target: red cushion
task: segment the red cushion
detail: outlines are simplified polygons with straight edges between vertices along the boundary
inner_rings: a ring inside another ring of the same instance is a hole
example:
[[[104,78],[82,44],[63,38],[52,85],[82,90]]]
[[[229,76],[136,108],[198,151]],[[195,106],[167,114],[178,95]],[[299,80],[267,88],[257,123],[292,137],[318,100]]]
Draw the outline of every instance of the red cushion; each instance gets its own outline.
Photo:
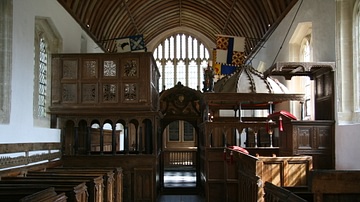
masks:
[[[293,120],[297,120],[297,119],[294,115],[289,112],[282,110],[281,111],[275,112],[272,114],[268,115],[268,118],[277,117],[281,115],[288,118]]]
[[[246,149],[239,146],[229,146],[228,148],[241,152],[246,154],[250,154],[249,153]]]

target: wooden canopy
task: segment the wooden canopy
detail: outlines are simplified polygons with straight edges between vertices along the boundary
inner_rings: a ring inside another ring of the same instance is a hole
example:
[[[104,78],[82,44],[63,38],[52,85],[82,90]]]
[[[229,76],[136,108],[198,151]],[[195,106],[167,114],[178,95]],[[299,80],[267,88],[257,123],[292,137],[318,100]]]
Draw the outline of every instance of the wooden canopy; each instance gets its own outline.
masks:
[[[265,77],[267,77],[271,75],[274,76],[284,76],[286,80],[290,80],[293,76],[309,76],[312,81],[316,76],[317,76],[321,75],[327,72],[331,72],[335,71],[335,63],[333,62],[277,62],[268,69],[263,73]]]

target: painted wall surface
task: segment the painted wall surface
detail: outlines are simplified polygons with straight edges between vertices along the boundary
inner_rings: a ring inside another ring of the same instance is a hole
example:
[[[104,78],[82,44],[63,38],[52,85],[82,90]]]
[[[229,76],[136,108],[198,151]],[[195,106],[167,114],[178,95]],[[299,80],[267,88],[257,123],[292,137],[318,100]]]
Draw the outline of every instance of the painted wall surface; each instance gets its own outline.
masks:
[[[34,126],[33,115],[34,67],[34,50],[35,16],[50,18],[52,23],[60,34],[63,42],[63,53],[79,53],[81,48],[81,36],[86,37],[88,52],[97,52],[101,51],[82,29],[56,0],[33,0],[29,1],[19,0],[13,0],[13,32],[12,59],[11,98],[10,121],[9,125],[0,125],[0,143],[8,143],[47,142],[60,142],[60,130],[56,129],[42,128]]]

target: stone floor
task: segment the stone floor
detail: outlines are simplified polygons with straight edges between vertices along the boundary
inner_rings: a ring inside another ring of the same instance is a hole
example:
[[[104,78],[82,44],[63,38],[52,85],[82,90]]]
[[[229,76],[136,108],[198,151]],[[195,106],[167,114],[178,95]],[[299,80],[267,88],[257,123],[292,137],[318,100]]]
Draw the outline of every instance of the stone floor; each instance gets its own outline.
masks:
[[[194,194],[196,187],[196,173],[194,169],[166,169],[164,173],[164,189],[171,190],[172,194],[168,194],[169,192],[163,195],[158,198],[158,202],[203,202],[205,201],[203,197],[199,195]]]

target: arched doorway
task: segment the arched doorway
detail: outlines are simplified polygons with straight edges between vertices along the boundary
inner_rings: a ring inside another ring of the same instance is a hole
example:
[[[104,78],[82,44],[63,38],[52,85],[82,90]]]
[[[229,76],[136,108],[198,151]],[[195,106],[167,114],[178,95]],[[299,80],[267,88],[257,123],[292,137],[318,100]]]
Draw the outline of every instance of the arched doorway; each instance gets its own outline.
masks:
[[[160,99],[160,110],[164,116],[161,121],[161,152],[162,150],[160,176],[163,190],[168,191],[177,191],[182,190],[195,191],[199,190],[200,180],[198,158],[199,160],[198,145],[198,140],[199,140],[197,123],[200,123],[200,108],[199,103],[201,96],[201,92],[182,85],[180,82],[175,87],[161,92]]]

